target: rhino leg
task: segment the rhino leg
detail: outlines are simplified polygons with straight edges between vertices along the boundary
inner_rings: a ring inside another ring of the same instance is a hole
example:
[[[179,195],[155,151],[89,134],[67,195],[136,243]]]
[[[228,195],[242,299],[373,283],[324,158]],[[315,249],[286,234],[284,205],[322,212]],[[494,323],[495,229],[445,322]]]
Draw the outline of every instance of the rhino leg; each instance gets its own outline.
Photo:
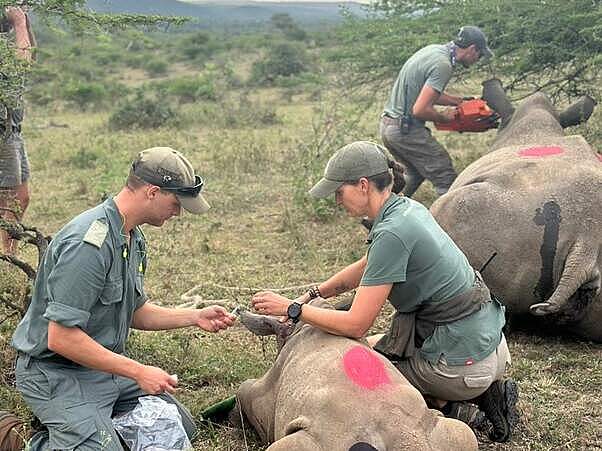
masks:
[[[262,336],[275,335],[277,340],[278,348],[281,349],[289,335],[290,335],[294,327],[288,322],[281,322],[277,317],[262,315],[251,313],[245,310],[239,309],[238,312],[241,323],[251,332],[258,336]]]
[[[242,383],[236,395],[236,404],[233,412],[230,418],[236,426],[240,421],[241,412],[244,419],[248,420],[260,437],[263,442],[268,443],[273,437],[274,397],[272,389],[267,389],[261,380],[251,379]],[[234,415],[238,415],[238,419],[234,419]]]
[[[265,451],[319,451],[324,449],[316,442],[310,434],[304,430],[299,430],[291,434],[285,436],[268,447]]]
[[[580,320],[585,310],[591,300],[600,293],[601,285],[601,275],[597,264],[597,250],[586,243],[577,242],[572,248],[564,264],[564,268],[557,286],[551,296],[544,302],[536,303],[530,306],[531,313],[538,316],[554,314],[561,314],[565,317],[563,322],[572,322]]]
[[[564,128],[586,122],[593,112],[596,102],[592,97],[585,95],[562,111],[559,115],[559,119],[560,125]]]
[[[464,423],[458,420],[443,417],[438,420],[429,437],[429,441],[436,449],[452,451],[461,450],[469,451],[471,450],[476,451],[478,448],[478,443],[475,435],[470,428]]]

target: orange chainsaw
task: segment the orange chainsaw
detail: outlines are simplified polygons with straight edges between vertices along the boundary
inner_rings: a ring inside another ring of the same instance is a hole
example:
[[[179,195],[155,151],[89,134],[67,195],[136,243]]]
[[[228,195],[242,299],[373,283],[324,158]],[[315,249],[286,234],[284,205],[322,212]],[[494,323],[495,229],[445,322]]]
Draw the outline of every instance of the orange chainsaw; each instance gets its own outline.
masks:
[[[489,107],[487,103],[481,99],[472,99],[464,101],[457,106],[455,116],[451,122],[444,123],[434,122],[435,126],[438,130],[464,132],[482,132],[493,128],[497,128],[499,124],[499,115]]]

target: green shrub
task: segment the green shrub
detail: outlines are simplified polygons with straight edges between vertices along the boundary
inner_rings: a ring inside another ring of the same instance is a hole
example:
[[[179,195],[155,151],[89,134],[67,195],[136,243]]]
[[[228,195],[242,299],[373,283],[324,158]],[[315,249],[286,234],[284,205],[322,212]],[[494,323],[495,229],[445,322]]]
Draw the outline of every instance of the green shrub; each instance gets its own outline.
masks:
[[[63,95],[65,99],[74,103],[81,109],[84,110],[100,105],[107,97],[107,90],[103,84],[92,82],[72,82],[67,85],[64,90]]]
[[[179,121],[178,115],[164,99],[158,99],[149,97],[145,97],[143,93],[139,93],[133,98],[127,99],[121,103],[111,115],[109,119],[109,128],[116,130],[121,130],[133,128],[156,128],[156,127],[177,125]]]
[[[151,59],[144,64],[144,68],[146,72],[147,72],[149,76],[154,77],[162,76],[166,74],[168,69],[168,64],[166,60],[160,59]]]
[[[127,66],[131,67],[132,68],[140,68],[144,67],[146,63],[148,58],[147,55],[143,54],[131,54],[125,61]]]
[[[201,74],[195,77],[183,77],[171,80],[165,85],[165,92],[169,95],[176,97],[181,103],[191,103],[202,99],[205,100],[217,100],[217,91],[215,81],[210,77]]]
[[[215,40],[211,39],[211,35],[206,32],[201,31],[185,37],[180,41],[177,50],[183,59],[188,61],[210,56],[218,48],[218,44]]]
[[[251,82],[259,84],[270,84],[280,77],[288,77],[300,74],[308,69],[308,58],[305,49],[301,45],[287,42],[281,42],[271,47],[268,52],[265,58],[254,63],[252,67]]]

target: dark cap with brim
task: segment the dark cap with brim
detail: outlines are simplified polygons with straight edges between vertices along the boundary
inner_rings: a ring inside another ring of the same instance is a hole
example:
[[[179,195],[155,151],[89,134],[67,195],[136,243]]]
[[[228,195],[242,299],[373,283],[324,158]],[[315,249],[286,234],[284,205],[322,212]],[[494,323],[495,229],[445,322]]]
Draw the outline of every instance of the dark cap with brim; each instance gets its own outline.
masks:
[[[488,46],[486,36],[480,28],[475,26],[468,25],[462,27],[459,31],[457,36],[454,40],[455,44],[462,48],[466,48],[474,44],[479,51],[482,58],[488,59],[493,57],[494,55],[490,48]]]
[[[157,186],[166,191],[174,193],[184,209],[193,214],[199,214],[208,211],[210,206],[200,193],[203,183],[201,178],[196,174],[191,164],[180,152],[168,147],[155,147],[141,151],[132,165],[132,173],[145,182]]]
[[[330,196],[341,186],[346,182],[351,182],[356,181],[363,177],[369,177],[387,172],[389,169],[388,160],[382,148],[376,143],[365,141],[358,141],[347,145],[338,150],[329,160],[325,169],[323,178],[310,189],[309,193],[316,198],[324,198]]]

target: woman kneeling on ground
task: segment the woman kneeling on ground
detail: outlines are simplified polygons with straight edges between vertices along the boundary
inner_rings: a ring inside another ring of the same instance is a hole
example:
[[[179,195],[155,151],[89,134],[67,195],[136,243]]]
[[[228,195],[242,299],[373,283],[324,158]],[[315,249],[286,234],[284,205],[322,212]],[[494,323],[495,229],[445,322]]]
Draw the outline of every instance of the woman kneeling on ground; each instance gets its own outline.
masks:
[[[293,301],[270,291],[259,292],[252,299],[253,306],[261,314],[286,315],[295,322],[300,320],[333,334],[355,338],[362,338],[371,327],[387,299],[396,310],[389,333],[368,338],[368,342],[377,351],[388,357],[413,386],[419,390],[431,406],[474,427],[482,423],[484,413],[492,425],[491,439],[500,442],[509,440],[518,418],[516,408],[518,387],[512,379],[502,379],[510,357],[502,329],[505,322],[503,306],[491,295],[479,273],[474,270],[463,253],[437,223],[427,208],[412,199],[392,193],[393,170],[402,175],[403,168],[386,156],[382,147],[370,142],[360,141],[344,146],[329,159],[323,178],[309,191],[312,196],[323,198],[335,194],[337,204],[342,205],[351,216],[368,218],[374,222],[367,240],[368,247],[366,255]],[[328,298],[357,288],[352,305],[348,311],[325,309],[305,304],[315,297]]]

